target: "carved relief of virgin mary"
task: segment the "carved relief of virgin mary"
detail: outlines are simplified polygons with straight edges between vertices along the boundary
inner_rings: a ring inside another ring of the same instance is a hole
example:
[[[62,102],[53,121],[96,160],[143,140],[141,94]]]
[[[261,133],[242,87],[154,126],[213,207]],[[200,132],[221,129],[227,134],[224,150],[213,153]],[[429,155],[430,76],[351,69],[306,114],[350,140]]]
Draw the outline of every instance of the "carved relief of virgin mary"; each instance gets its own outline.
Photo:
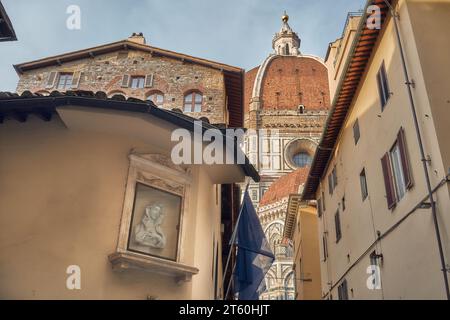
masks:
[[[141,183],[137,183],[132,215],[128,237],[128,246],[129,250],[142,254],[149,255],[171,260],[176,261],[178,252],[179,232],[179,228],[181,216],[181,208],[182,198],[178,195]]]
[[[135,241],[141,245],[157,249],[163,249],[166,244],[166,238],[162,230],[161,225],[164,219],[164,207],[160,204],[154,204],[146,207],[140,223],[136,226],[135,233]]]

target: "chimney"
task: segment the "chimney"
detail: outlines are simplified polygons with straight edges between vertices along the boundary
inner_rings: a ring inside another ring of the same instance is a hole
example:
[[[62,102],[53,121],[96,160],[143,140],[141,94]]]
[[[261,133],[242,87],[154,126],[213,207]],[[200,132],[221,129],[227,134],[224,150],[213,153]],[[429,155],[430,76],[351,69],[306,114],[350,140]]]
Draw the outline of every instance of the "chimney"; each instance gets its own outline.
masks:
[[[140,44],[146,44],[146,40],[142,32],[138,33],[133,33],[128,39],[128,41],[134,42]]]

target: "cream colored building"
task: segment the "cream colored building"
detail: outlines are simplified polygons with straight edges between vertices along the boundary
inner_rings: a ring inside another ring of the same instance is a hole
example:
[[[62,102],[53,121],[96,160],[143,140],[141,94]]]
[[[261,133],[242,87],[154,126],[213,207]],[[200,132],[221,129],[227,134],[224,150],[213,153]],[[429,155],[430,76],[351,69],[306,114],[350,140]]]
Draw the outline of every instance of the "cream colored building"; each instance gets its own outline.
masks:
[[[446,299],[447,275],[450,262],[450,191],[449,187],[450,149],[450,81],[447,74],[450,69],[450,39],[448,35],[450,28],[450,1],[402,0],[390,2],[398,15],[398,30],[402,45],[405,64],[409,77],[405,76],[400,48],[393,18],[383,0],[369,0],[366,6],[378,5],[381,13],[380,29],[371,29],[373,20],[372,10],[361,19],[355,33],[350,50],[332,51],[328,57],[329,61],[345,61],[342,76],[336,78],[336,90],[329,118],[313,162],[302,200],[317,199],[319,208],[319,236],[321,251],[322,299]],[[434,211],[427,186],[427,175],[435,205]],[[418,132],[412,110],[412,102],[417,116]],[[423,156],[420,149],[419,140],[423,145]]]
[[[321,300],[321,288],[320,255],[319,241],[317,236],[318,224],[317,210],[314,203],[306,202],[301,202],[301,194],[290,194],[288,202],[283,237],[292,241],[294,250],[293,259],[294,262],[293,269],[295,273],[296,285],[296,300]]]
[[[244,69],[147,45],[143,33],[134,33],[128,38],[120,41],[14,65],[19,77],[16,93],[0,92],[0,248],[0,298],[135,299],[217,299],[222,297],[222,268],[230,250],[228,243],[239,211],[239,189],[235,182],[243,183],[245,175],[260,178],[252,165],[174,165],[170,152],[177,143],[170,140],[175,129],[187,129],[193,139],[194,119],[202,120],[202,130],[218,128],[243,127],[242,105]],[[75,269],[69,266],[79,266],[81,274],[81,290],[67,290],[66,280]]]
[[[224,214],[222,207],[222,191],[228,183],[243,182],[247,174],[258,180],[257,172],[249,165],[175,165],[171,159],[172,142],[171,135],[174,130],[182,128],[191,133],[194,128],[193,118],[159,108],[148,102],[136,100],[120,101],[82,92],[47,97],[36,95],[0,93],[0,299],[213,299],[222,297],[222,221]],[[206,122],[202,125],[211,128]]]

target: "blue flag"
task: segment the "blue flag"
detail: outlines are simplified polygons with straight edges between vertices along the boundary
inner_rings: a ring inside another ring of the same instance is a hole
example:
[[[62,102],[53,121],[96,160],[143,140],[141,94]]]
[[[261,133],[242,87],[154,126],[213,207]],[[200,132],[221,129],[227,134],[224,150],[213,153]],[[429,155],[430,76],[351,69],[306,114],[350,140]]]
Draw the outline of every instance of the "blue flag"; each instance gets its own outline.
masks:
[[[234,275],[235,293],[238,293],[238,300],[259,300],[259,295],[264,289],[264,280],[265,275],[272,265],[275,258],[268,243],[248,192],[246,192],[244,197],[241,216],[238,225],[236,243],[238,248],[236,266]]]

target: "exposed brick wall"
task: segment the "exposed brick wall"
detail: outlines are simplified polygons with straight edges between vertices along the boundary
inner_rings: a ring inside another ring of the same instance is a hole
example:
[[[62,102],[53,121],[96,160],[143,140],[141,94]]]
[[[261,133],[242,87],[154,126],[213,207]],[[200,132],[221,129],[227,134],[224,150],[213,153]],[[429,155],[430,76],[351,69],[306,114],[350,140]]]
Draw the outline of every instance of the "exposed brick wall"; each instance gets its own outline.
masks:
[[[178,108],[183,110],[184,94],[191,90],[200,90],[203,95],[202,113],[187,113],[197,118],[207,117],[211,123],[225,123],[225,112],[226,94],[223,73],[219,70],[160,56],[153,56],[149,53],[135,50],[129,50],[105,54],[91,58],[65,63],[60,66],[53,66],[27,71],[20,75],[17,91],[19,94],[26,90],[33,92],[57,90],[53,88],[46,88],[47,80],[51,71],[66,72],[82,71],[83,75],[77,90],[103,91],[108,94],[121,93],[128,97],[144,99],[153,91],[160,91],[164,93],[164,101],[163,108],[168,109]],[[123,74],[138,75],[154,74],[153,88],[134,89],[121,87],[121,83]]]
[[[249,105],[252,98],[252,93],[254,85],[254,82],[260,67],[259,66],[254,68],[247,72],[246,71],[244,82],[244,111],[245,113],[249,112]]]
[[[318,61],[312,58],[306,57],[284,56],[279,56],[271,61],[267,69],[263,80],[262,89],[262,109],[273,109],[294,110],[301,104],[305,105],[306,110],[328,109],[330,105],[328,74],[326,67]]]
[[[264,195],[259,204],[261,207],[278,201],[285,197],[287,197],[292,194],[298,194],[300,185],[304,184],[307,180],[309,171],[309,167],[304,167],[306,168],[301,168],[287,175],[283,176],[273,183]]]

